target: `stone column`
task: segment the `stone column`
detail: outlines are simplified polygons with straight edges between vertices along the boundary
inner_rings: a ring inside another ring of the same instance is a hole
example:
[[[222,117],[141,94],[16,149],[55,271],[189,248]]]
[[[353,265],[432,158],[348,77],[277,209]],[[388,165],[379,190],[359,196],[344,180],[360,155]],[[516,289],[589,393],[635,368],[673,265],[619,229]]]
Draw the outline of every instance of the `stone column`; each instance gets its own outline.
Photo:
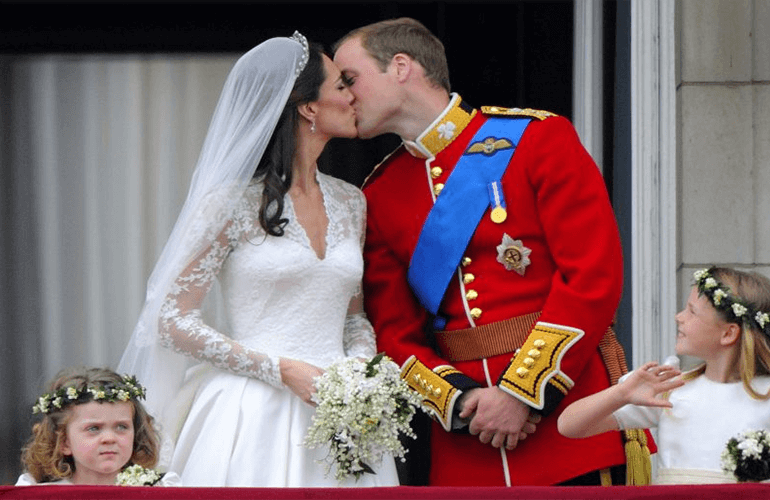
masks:
[[[693,270],[713,264],[756,270],[770,276],[770,0],[681,0],[677,5],[678,66],[677,71],[677,197],[679,204],[677,239],[678,249],[678,308],[682,307],[689,292]]]

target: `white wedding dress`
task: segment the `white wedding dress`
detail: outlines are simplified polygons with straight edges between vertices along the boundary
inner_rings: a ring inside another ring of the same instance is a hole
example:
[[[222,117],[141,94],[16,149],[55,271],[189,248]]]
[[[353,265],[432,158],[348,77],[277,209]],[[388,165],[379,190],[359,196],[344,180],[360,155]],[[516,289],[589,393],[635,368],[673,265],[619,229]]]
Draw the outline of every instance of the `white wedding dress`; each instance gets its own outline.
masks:
[[[176,443],[169,470],[179,473],[185,486],[329,487],[344,486],[393,486],[399,484],[393,458],[387,455],[380,464],[371,464],[378,474],[366,474],[357,481],[336,482],[333,469],[327,474],[328,449],[308,449],[302,445],[315,410],[282,385],[278,363],[279,357],[299,359],[323,368],[347,356],[372,357],[376,350],[372,328],[362,311],[360,290],[363,262],[361,251],[366,203],[360,191],[343,181],[317,173],[328,218],[325,255],[318,257],[294,213],[290,196],[286,195],[283,216],[288,219],[283,237],[266,236],[257,220],[262,184],[250,184],[234,216],[220,236],[178,279],[162,310],[160,334],[166,346],[202,362],[188,370],[185,382],[175,401],[167,405],[179,411]],[[200,302],[218,276],[228,328],[216,331],[201,319]]]

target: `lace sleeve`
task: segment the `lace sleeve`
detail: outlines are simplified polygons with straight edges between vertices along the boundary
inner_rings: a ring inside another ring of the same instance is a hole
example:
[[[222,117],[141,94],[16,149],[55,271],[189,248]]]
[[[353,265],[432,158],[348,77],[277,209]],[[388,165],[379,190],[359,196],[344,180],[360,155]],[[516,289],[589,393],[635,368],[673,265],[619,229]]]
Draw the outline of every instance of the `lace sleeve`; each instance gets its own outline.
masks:
[[[347,356],[353,357],[372,358],[376,353],[376,342],[374,330],[365,313],[363,305],[363,294],[360,282],[355,296],[351,299],[344,327],[343,346]],[[359,240],[360,248],[362,252],[365,238],[366,203],[362,193],[356,192],[357,205],[352,212],[360,216],[353,219],[353,225]]]
[[[162,306],[159,322],[159,334],[163,346],[233,373],[261,380],[275,387],[284,388],[280,374],[279,359],[247,348],[204,323],[201,313],[201,305],[232,248],[231,239],[227,236],[234,226],[231,221],[214,241],[197,256],[175,281]]]
[[[373,328],[366,316],[363,310],[363,303],[362,296],[359,294],[353,298],[345,322],[343,338],[343,345],[346,355],[351,357],[372,358],[376,353],[376,343]]]

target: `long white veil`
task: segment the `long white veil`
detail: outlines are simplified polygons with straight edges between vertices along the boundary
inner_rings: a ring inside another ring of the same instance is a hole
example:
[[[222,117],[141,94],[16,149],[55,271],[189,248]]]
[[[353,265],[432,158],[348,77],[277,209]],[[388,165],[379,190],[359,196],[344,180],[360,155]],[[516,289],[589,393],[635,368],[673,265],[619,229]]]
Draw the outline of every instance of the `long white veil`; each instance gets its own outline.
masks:
[[[145,305],[118,367],[120,373],[134,374],[147,389],[146,409],[157,419],[162,435],[161,466],[166,466],[172,451],[170,437],[163,429],[172,429],[179,423],[172,420],[180,418],[172,408],[166,408],[181,388],[185,372],[193,360],[160,345],[158,330],[162,304],[176,278],[199,253],[209,246],[221,231],[254,174],[292,89],[296,78],[304,68],[309,56],[307,41],[296,31],[291,38],[272,38],[253,48],[237,61],[226,80],[208,130],[192,179],[188,195],[170,236],[148,281]]]

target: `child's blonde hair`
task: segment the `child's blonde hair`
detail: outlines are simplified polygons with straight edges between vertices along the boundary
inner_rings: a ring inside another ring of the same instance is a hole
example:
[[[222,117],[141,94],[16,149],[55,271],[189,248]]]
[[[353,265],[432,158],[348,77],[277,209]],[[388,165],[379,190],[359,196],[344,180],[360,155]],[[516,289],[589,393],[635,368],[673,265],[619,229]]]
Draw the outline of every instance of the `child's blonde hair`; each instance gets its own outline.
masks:
[[[59,407],[54,404],[48,404],[43,412],[43,419],[32,426],[32,436],[22,450],[22,463],[26,471],[39,483],[54,481],[70,477],[74,472],[74,461],[72,455],[65,455],[62,450],[66,439],[66,428],[70,418],[72,405],[84,404],[96,400],[88,393],[94,388],[111,388],[124,386],[126,378],[107,368],[96,368],[77,367],[62,370],[49,385],[50,395],[72,387],[81,396],[73,401],[67,401]],[[133,406],[134,443],[132,456],[129,462],[149,468],[154,467],[158,460],[159,440],[153,417],[148,414],[141,403],[135,396],[125,400]]]
[[[764,394],[757,392],[750,383],[755,376],[770,374],[770,342],[768,338],[770,326],[766,323],[759,324],[756,319],[757,314],[770,314],[770,279],[756,272],[745,272],[725,267],[713,267],[705,271],[727,289],[728,297],[721,305],[714,304],[713,287],[706,293],[720,316],[724,321],[737,324],[741,328],[739,364],[738,368],[745,389],[753,398],[765,400],[770,399],[770,390]],[[735,301],[748,309],[747,314],[737,317],[732,306]],[[703,293],[705,282],[700,281],[696,272],[696,284]]]

